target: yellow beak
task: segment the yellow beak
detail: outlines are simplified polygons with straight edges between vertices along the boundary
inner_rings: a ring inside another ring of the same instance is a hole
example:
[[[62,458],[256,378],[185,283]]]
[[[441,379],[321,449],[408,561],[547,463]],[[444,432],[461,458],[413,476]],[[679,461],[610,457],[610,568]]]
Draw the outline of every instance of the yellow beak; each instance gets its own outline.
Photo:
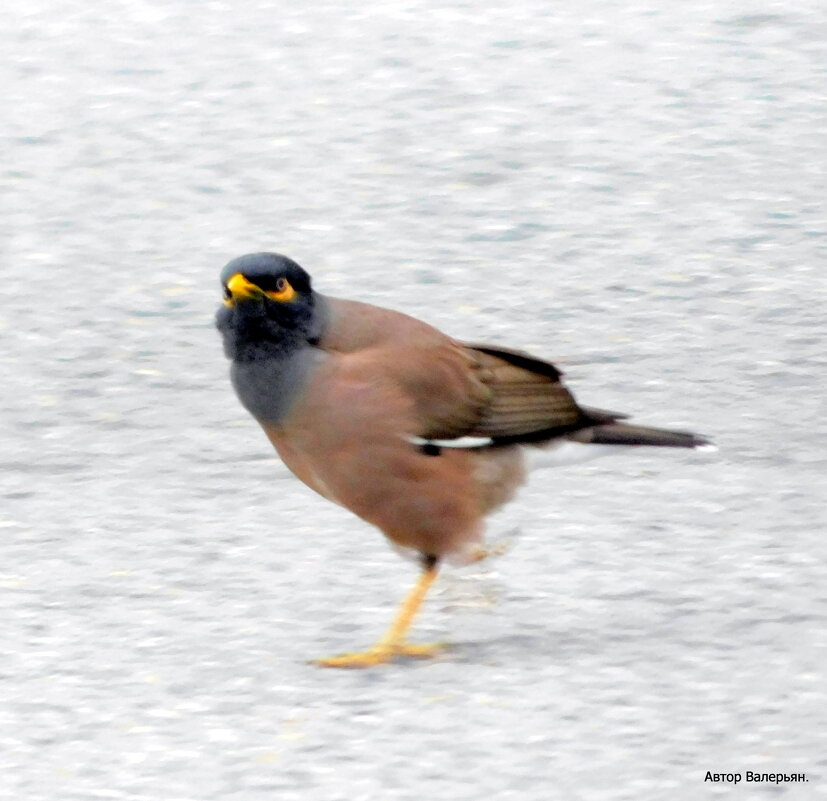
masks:
[[[237,301],[261,297],[264,293],[260,288],[248,280],[245,276],[240,273],[235,273],[227,282],[227,288],[232,297],[226,299],[225,303],[231,306]]]

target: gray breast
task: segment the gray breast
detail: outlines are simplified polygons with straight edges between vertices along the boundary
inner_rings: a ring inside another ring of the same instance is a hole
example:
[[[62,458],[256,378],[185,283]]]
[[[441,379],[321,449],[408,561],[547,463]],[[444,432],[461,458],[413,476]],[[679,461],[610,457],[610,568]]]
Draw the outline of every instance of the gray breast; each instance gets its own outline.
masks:
[[[323,351],[311,346],[305,346],[287,356],[243,362],[232,362],[231,379],[236,392],[242,404],[257,420],[277,424],[283,421],[306,387],[312,373],[326,356]]]

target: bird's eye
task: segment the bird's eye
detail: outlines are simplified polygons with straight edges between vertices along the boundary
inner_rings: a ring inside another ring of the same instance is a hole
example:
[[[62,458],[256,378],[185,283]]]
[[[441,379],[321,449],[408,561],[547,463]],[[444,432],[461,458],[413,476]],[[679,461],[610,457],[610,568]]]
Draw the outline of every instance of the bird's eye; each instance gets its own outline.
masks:
[[[223,296],[225,300],[229,300],[232,298],[232,294],[230,290],[227,286],[223,286]]]
[[[287,303],[291,302],[296,298],[297,294],[286,277],[280,275],[273,283],[274,289],[266,291],[265,295],[271,299],[280,303]]]

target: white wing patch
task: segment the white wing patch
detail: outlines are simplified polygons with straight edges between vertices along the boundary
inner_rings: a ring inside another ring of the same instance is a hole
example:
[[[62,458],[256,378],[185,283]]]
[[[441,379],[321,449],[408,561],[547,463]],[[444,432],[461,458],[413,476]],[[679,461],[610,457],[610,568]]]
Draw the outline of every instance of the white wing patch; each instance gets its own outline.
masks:
[[[431,446],[442,448],[471,449],[477,449],[487,447],[491,445],[493,440],[489,437],[462,437],[451,439],[426,439],[414,436],[409,436],[404,438],[410,443],[418,447]]]

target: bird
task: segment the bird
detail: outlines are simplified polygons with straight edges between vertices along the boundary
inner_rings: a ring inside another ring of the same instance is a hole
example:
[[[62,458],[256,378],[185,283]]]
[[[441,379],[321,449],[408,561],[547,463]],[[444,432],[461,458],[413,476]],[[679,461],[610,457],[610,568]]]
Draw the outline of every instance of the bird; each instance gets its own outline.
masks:
[[[297,262],[279,253],[257,252],[232,259],[220,273],[223,297],[215,318],[230,365],[231,382],[242,405],[258,423],[287,467],[311,489],[378,528],[398,551],[415,556],[422,570],[386,633],[367,649],[315,660],[320,667],[361,669],[405,658],[427,658],[442,653],[442,643],[412,644],[406,637],[409,629],[444,560],[468,563],[486,556],[483,536],[485,517],[512,499],[526,477],[526,452],[570,442],[592,445],[700,448],[711,443],[701,435],[627,423],[627,415],[580,405],[561,380],[562,372],[553,364],[518,349],[460,341],[409,315],[359,301],[330,297],[313,289],[310,275]]]

